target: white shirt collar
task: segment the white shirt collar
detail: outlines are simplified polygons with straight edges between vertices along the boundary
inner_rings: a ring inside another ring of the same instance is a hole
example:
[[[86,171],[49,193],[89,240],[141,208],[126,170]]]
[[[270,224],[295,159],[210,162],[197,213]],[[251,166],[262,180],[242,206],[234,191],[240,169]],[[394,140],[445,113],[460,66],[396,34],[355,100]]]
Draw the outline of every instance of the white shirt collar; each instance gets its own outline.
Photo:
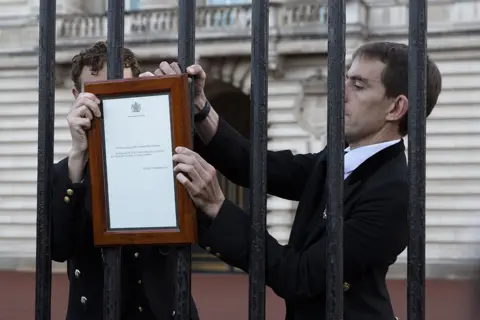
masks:
[[[361,147],[351,150],[349,146],[345,150],[346,153],[344,159],[344,180],[357,168],[365,161],[380,151],[384,149],[401,141],[401,139],[397,140],[389,141],[371,145]]]

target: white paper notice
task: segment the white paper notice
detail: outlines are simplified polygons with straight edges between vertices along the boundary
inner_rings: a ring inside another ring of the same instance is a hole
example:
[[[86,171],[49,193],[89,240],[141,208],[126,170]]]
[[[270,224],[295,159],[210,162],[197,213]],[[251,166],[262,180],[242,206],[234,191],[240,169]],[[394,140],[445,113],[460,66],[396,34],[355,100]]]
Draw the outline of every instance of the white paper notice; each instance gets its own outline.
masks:
[[[170,113],[170,98],[168,94],[159,94],[146,96],[119,98],[111,98],[103,100],[103,109],[105,145],[105,156],[107,175],[109,216],[111,229],[138,228],[161,228],[177,226],[175,187],[172,156],[172,141]]]

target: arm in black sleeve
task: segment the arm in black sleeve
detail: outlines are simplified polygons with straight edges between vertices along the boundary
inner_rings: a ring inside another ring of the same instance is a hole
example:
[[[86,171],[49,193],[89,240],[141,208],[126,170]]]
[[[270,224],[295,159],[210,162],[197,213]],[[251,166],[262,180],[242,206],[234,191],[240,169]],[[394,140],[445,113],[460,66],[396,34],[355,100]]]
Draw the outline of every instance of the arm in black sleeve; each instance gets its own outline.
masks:
[[[92,220],[85,210],[85,198],[87,190],[87,186],[83,183],[72,183],[69,177],[68,168],[68,157],[55,164],[54,167],[53,188],[51,210],[52,227],[51,232],[51,238],[52,260],[59,262],[63,262],[71,258],[76,252],[79,247],[88,244],[93,244]]]
[[[349,219],[344,222],[344,281],[353,282],[357,279],[371,266],[382,264],[387,264],[398,256],[406,247],[408,240],[407,212],[408,208],[408,186],[401,183],[391,185],[385,185],[368,192],[359,203]],[[281,245],[271,236],[267,234],[266,243],[266,263],[267,285],[271,287],[277,295],[287,300],[304,299],[316,296],[320,294],[325,294],[326,282],[326,235],[303,252],[299,252],[288,246]],[[229,201],[225,202],[218,215],[208,228],[201,230],[200,246],[219,255],[224,262],[248,272],[249,264],[250,217]],[[389,189],[388,196],[385,195],[385,188]],[[391,194],[398,195],[392,198]]]
[[[194,143],[195,151],[201,155],[207,162],[211,164],[220,172],[232,182],[245,188],[249,188],[250,170],[250,142],[228,124],[225,120],[220,117],[216,134],[206,146],[196,134]],[[289,150],[283,151],[268,151],[267,158],[267,193],[290,200],[298,201],[302,193],[305,184],[314,166],[316,154],[295,155]]]

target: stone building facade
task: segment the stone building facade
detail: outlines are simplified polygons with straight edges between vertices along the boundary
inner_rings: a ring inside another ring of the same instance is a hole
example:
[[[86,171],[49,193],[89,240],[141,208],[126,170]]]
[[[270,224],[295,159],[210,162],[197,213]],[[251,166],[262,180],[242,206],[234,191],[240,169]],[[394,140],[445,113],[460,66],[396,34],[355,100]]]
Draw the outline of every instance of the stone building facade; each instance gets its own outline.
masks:
[[[434,277],[467,276],[476,258],[480,231],[480,114],[480,58],[480,1],[435,1],[429,3],[428,46],[430,55],[435,59],[443,75],[443,90],[437,106],[428,121],[427,132],[427,276]],[[35,254],[36,188],[38,90],[38,0],[0,0],[0,269],[32,269]],[[326,144],[326,92],[327,34],[326,1],[285,0],[270,2],[270,17],[268,117],[269,125],[269,148],[275,150],[288,148],[300,153],[318,151]],[[249,0],[197,1],[196,58],[208,73],[207,93],[216,109],[246,136],[249,132],[251,28],[251,6]],[[106,0],[57,0],[57,8],[55,162],[66,156],[70,145],[70,138],[65,117],[72,101],[69,67],[72,56],[97,40],[107,38]],[[144,70],[153,70],[161,60],[175,60],[177,52],[177,13],[175,0],[125,0],[127,11],[125,15],[125,44],[137,54]],[[351,0],[347,2],[347,57],[362,43],[376,40],[408,42],[408,2],[400,0]],[[270,233],[282,242],[286,242],[297,203],[271,197],[268,201],[268,224]],[[201,255],[194,265],[197,270],[229,270],[225,266]],[[223,181],[223,185],[229,197],[243,205],[248,192]],[[391,271],[390,277],[405,277],[406,251]]]

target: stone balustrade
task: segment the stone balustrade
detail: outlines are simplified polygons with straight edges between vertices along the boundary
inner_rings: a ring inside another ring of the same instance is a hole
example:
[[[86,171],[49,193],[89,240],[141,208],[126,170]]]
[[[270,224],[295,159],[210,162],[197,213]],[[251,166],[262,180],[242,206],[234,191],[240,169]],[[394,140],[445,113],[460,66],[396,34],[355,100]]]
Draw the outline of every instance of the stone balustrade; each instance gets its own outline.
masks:
[[[304,36],[326,35],[327,15],[326,1],[308,1],[310,2],[270,3],[269,17],[271,34],[292,34]],[[198,41],[210,39],[245,37],[251,37],[251,5],[229,5],[227,6],[203,6],[197,8],[196,17],[196,37]],[[162,8],[160,9],[134,11],[125,13],[125,39],[134,41],[139,38],[143,41],[147,39],[159,41],[166,41],[176,39],[178,30],[178,8]],[[100,15],[57,15],[57,43],[67,43],[81,39],[104,39],[107,35],[107,14]]]
[[[407,34],[408,28],[408,6],[406,1],[366,1],[349,1],[346,5],[347,34],[352,33],[363,35]],[[327,38],[327,0],[321,1],[300,1],[270,4],[270,35],[281,37],[301,37],[305,39]],[[227,40],[244,39],[251,37],[251,5],[209,6],[201,6],[196,9],[196,35],[197,41],[229,39]],[[125,13],[125,41],[175,41],[178,30],[178,11],[176,7],[134,11]],[[478,29],[480,22],[480,2],[476,0],[453,1],[449,0],[436,0],[429,2],[428,13],[429,31],[446,31],[470,29]],[[91,42],[96,39],[105,39],[107,35],[107,13],[99,15],[86,14],[64,15],[57,15],[57,41],[58,45]]]

